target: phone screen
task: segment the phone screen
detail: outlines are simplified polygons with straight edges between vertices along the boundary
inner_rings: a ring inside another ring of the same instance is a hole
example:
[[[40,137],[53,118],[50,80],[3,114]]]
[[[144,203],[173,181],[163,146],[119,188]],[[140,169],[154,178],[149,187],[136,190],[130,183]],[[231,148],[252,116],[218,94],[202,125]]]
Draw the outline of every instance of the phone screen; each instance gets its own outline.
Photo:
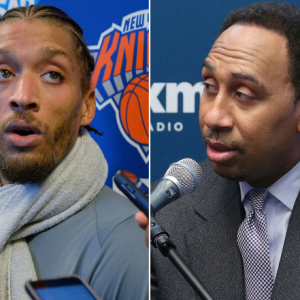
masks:
[[[94,300],[96,299],[82,282],[76,278],[66,278],[62,279],[44,281],[40,281],[32,282],[31,284],[36,294],[43,300]]]
[[[75,284],[73,285],[62,286],[54,287],[50,287],[40,288],[36,289],[36,293],[44,300],[72,300],[80,300],[84,299],[89,300],[93,300],[95,299],[85,287],[85,286],[79,284]]]

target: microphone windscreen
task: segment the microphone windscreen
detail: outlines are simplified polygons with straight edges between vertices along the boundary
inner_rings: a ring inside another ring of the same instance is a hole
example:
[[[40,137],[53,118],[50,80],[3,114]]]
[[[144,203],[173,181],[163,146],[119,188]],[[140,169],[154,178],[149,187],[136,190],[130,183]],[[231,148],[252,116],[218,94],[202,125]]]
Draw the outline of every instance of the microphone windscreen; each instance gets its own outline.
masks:
[[[200,166],[197,162],[192,159],[188,158],[186,158],[177,162],[170,165],[170,166],[166,172],[164,178],[168,177],[172,177],[177,179],[181,186],[180,191],[181,196],[188,194],[194,191],[198,185],[201,179],[202,175],[202,170]]]

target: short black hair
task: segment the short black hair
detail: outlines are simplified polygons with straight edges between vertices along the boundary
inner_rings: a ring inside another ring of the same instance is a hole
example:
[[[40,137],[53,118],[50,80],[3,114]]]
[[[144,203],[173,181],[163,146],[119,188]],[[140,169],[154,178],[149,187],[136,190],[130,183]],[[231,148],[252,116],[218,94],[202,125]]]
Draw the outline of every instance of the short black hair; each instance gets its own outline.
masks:
[[[289,59],[289,70],[291,81],[295,89],[295,96],[297,101],[300,100],[300,8],[291,4],[274,2],[266,2],[262,3],[256,3],[234,11],[229,14],[225,20],[224,20],[220,29],[220,34],[233,25],[238,23],[241,24],[252,24],[272,30],[284,36],[288,40],[287,48]]]

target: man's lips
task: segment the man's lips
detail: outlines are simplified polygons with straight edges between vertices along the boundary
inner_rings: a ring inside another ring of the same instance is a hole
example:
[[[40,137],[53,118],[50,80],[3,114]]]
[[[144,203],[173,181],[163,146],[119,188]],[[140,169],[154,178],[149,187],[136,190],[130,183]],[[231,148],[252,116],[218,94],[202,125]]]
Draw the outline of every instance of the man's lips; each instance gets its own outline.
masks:
[[[6,127],[5,132],[6,135],[10,143],[17,147],[33,147],[39,144],[40,141],[42,137],[41,130],[35,125],[26,121],[21,120],[17,120],[12,122]]]
[[[25,122],[27,121],[17,120],[19,121],[14,121],[12,122],[6,127],[5,132],[8,133],[13,133],[17,131],[30,131],[34,134],[40,134],[41,132],[38,127],[31,123]]]
[[[238,149],[236,148],[231,147],[221,142],[212,140],[208,138],[205,138],[205,142],[207,146],[207,155],[210,160],[217,163],[223,163],[231,159],[238,151]]]

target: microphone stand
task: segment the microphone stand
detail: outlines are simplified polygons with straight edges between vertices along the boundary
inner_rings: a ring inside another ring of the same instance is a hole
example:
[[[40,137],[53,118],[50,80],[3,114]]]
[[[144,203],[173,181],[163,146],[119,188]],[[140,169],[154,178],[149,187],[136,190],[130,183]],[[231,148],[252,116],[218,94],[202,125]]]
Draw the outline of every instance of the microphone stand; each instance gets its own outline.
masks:
[[[209,293],[194,273],[188,266],[178,252],[177,252],[175,244],[170,240],[169,235],[156,221],[152,216],[151,218],[150,227],[151,243],[154,247],[159,249],[159,250],[164,256],[169,258],[169,259],[179,271],[188,282],[197,294],[199,296],[204,300],[213,300],[212,296]]]

